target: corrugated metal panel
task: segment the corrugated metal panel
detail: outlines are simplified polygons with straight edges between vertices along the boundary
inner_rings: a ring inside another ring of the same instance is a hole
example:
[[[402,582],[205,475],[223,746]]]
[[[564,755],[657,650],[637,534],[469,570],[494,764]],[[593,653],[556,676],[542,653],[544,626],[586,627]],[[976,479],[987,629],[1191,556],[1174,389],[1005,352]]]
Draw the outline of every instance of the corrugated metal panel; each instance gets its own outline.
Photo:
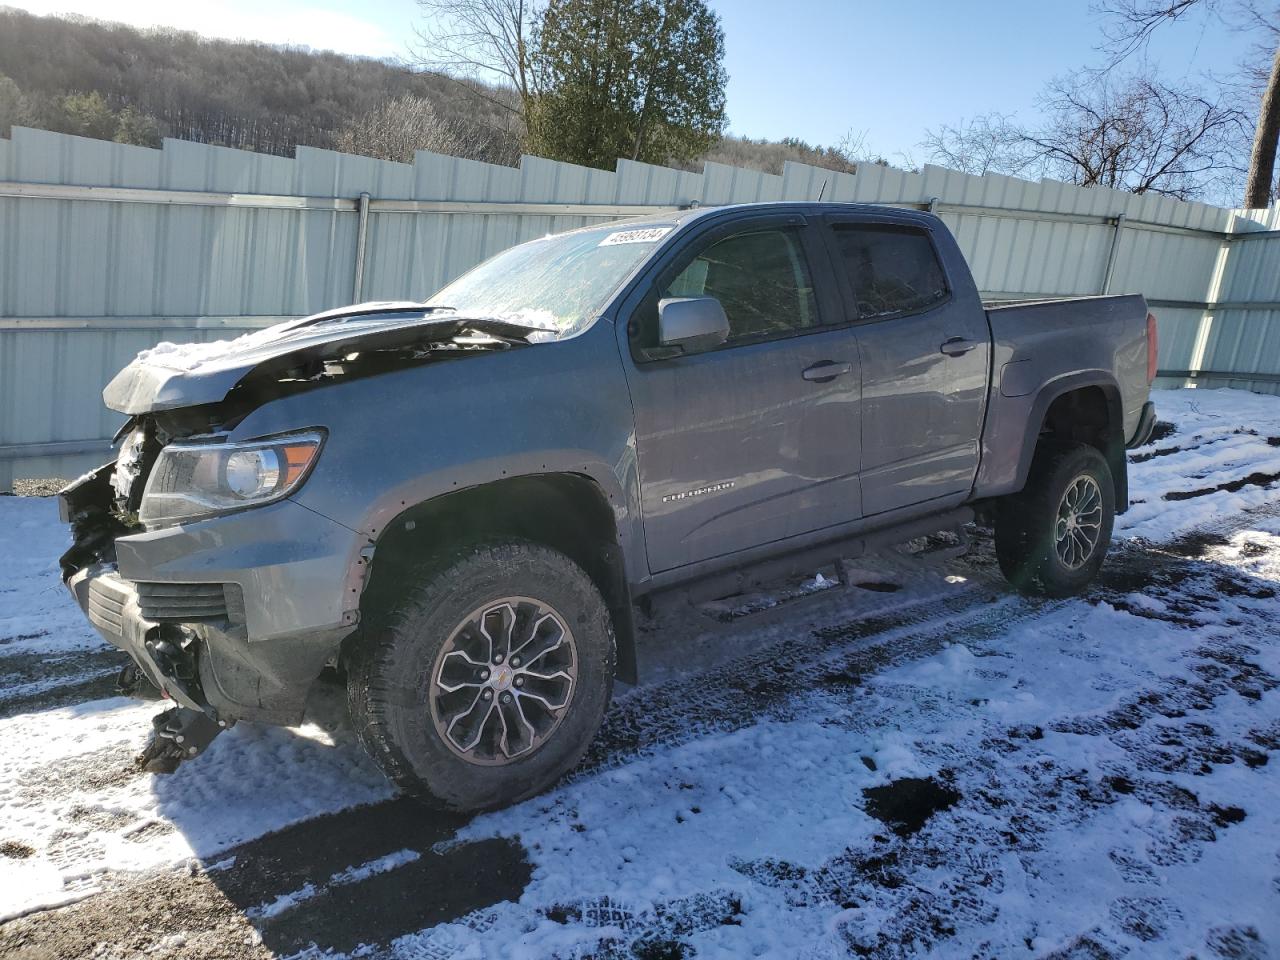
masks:
[[[303,315],[352,300],[359,219],[354,201],[364,192],[376,200],[670,206],[795,199],[891,203],[923,207],[933,202],[956,236],[984,293],[994,296],[1082,295],[1101,292],[1116,244],[1110,289],[1182,304],[1161,307],[1161,368],[1280,374],[1280,237],[1222,243],[1228,230],[1280,230],[1277,211],[1231,211],[1161,198],[993,175],[972,176],[930,165],[915,173],[869,164],[850,175],[787,162],[780,176],[713,163],[694,173],[620,159],[613,173],[525,156],[517,169],[425,153],[406,165],[300,146],[295,160],[173,140],[153,150],[15,127],[11,140],[0,140],[0,180],[24,183],[277,196],[293,206],[267,203],[116,202],[109,198],[47,199],[0,196],[0,486],[10,471],[29,476],[98,458],[46,447],[108,437],[120,418],[101,409],[100,388],[134,353],[161,340],[208,340],[260,325],[272,317]],[[525,239],[609,218],[580,210],[567,214],[495,212],[378,211],[369,212],[362,293],[365,299],[424,297],[481,260]],[[63,328],[11,329],[5,318],[69,318]],[[292,198],[344,198],[341,209],[301,209]],[[13,458],[14,445],[41,444],[40,457]],[[1208,315],[1193,305],[1209,299],[1233,305]],[[1244,309],[1241,302],[1269,302],[1267,309]],[[1115,217],[1128,218],[1117,234]]]
[[[1280,231],[1280,209],[1262,210],[1234,210],[1236,237],[1229,243],[1225,255],[1219,258],[1220,275],[1211,281],[1209,299],[1222,306],[1204,313],[1198,325],[1197,339],[1183,364],[1171,356],[1167,369],[1193,372],[1194,376],[1179,381],[1205,387],[1230,386],[1268,393],[1280,393],[1280,234],[1268,231]]]

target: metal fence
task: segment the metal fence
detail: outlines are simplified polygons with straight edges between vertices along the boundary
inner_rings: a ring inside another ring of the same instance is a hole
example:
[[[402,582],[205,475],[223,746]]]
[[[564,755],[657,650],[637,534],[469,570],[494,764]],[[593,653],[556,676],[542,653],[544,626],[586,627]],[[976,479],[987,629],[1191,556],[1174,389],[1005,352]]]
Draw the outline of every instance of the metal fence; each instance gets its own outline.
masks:
[[[16,127],[10,140],[0,140],[0,490],[18,476],[68,476],[106,458],[107,441],[122,419],[101,406],[100,389],[136,352],[162,340],[210,340],[358,300],[422,298],[488,255],[528,238],[604,220],[685,206],[791,199],[871,202],[935,210],[954,231],[988,300],[1142,292],[1161,313],[1161,368],[1192,382],[1249,369],[1249,384],[1280,391],[1280,351],[1268,349],[1280,299],[1280,249],[1272,220],[1200,204],[993,175],[975,177],[931,166],[916,174],[868,164],[847,175],[788,162],[780,176],[715,164],[690,172],[619,160],[615,173],[528,157],[515,169],[421,152],[408,165],[301,147],[293,160],[173,140],[154,150]]]
[[[1162,356],[1162,369],[1172,378],[1161,382],[1190,386],[1211,387],[1228,386],[1269,393],[1280,393],[1280,207],[1264,211],[1237,211],[1236,229],[1220,258],[1208,295],[1206,308],[1195,323],[1195,331],[1186,352]]]

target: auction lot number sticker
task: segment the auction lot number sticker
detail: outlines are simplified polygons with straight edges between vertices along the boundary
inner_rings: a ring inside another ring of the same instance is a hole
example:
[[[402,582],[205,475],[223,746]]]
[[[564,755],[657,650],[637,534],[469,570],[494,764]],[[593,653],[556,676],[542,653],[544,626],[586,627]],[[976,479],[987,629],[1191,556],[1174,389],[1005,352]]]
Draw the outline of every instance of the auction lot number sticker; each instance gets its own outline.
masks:
[[[597,246],[604,246],[640,243],[654,243],[672,231],[673,227],[655,227],[616,232],[608,234]]]

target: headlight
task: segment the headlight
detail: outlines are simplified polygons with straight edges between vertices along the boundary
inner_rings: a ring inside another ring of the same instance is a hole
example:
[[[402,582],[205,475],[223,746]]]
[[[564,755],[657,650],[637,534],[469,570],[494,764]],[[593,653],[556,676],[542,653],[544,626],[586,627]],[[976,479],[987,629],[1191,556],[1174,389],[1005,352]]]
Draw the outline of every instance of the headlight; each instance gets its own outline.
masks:
[[[162,448],[148,480],[139,511],[139,519],[149,527],[207,517],[272,502],[286,497],[301,485],[316,459],[324,438],[323,432],[316,430],[243,443],[225,444],[194,444],[174,443]]]

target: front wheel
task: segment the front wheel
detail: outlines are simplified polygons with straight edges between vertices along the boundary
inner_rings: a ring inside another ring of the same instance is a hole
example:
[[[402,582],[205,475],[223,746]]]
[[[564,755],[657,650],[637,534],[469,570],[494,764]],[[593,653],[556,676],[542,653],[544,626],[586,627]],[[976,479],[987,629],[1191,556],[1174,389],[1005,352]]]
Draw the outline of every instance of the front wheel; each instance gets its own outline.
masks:
[[[365,747],[393,783],[437,807],[463,811],[489,809],[518,802],[547,788],[580,760],[601,722],[610,697],[615,656],[613,631],[606,604],[589,576],[564,554],[530,542],[472,546],[433,567],[357,649],[348,668],[348,693],[353,722]]]
[[[1101,566],[1109,546],[1115,515],[1114,483],[1107,461],[1095,447],[1082,445],[1048,447],[1038,452],[1024,491],[1003,499],[996,514],[995,545],[999,565],[1008,581],[1023,592],[1059,597],[1078,594],[1093,580]]]

